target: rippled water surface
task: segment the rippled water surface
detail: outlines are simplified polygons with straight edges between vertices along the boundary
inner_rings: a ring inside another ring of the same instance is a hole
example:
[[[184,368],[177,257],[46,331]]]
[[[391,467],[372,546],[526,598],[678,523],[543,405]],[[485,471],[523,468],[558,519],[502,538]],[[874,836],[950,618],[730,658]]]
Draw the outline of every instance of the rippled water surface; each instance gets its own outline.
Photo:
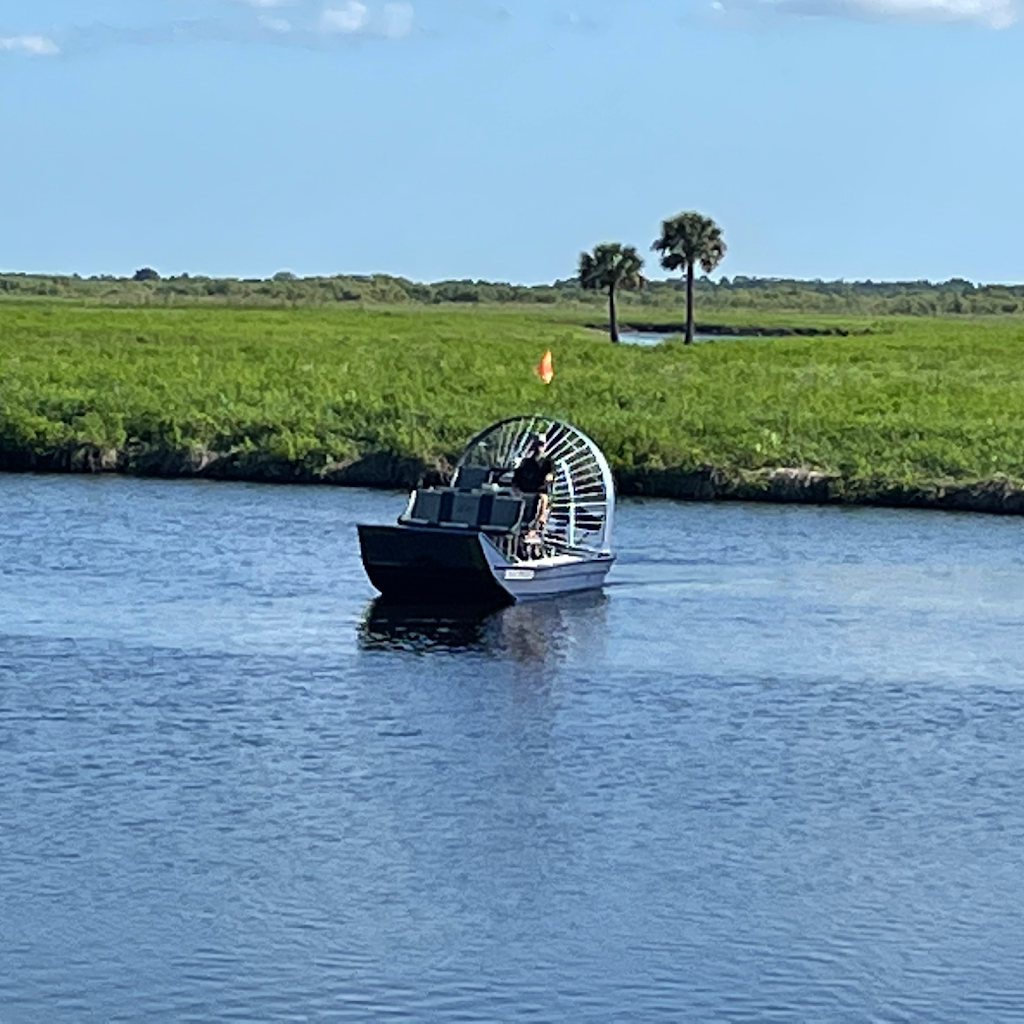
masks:
[[[359,565],[354,524],[397,516],[402,496],[340,489],[2,476],[0,484],[0,1022],[463,1021],[991,1022],[1024,1020],[1024,643],[1024,520],[920,513],[757,506],[622,503],[617,534],[620,563],[604,596],[516,607],[479,621],[378,609]]]

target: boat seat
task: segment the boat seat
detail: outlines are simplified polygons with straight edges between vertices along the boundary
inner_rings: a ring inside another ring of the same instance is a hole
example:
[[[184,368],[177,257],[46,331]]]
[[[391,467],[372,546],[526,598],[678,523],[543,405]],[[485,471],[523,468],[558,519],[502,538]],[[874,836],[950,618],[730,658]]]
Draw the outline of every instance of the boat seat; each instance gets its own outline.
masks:
[[[454,493],[450,514],[443,519],[443,521],[455,525],[466,527],[476,527],[478,520],[481,500],[483,496],[480,492],[459,492]]]
[[[402,522],[408,522],[420,525],[436,525],[440,517],[443,493],[439,490],[433,489],[418,489],[415,493],[411,509],[408,515],[402,517]]]
[[[467,528],[476,526],[481,495],[479,492],[460,492],[450,487],[417,490],[412,500],[410,511],[401,517],[400,522],[423,526],[455,526]]]
[[[453,482],[453,486],[460,490],[477,490],[489,481],[490,470],[487,466],[464,466],[459,469]]]
[[[422,526],[450,526],[502,534],[514,531],[521,523],[524,507],[523,499],[515,496],[487,491],[462,491],[451,488],[418,489],[414,494],[409,512],[401,517],[400,522]]]
[[[523,499],[509,495],[493,495],[491,506],[489,510],[481,508],[481,517],[477,524],[486,532],[505,533],[511,532],[520,524],[523,511]]]

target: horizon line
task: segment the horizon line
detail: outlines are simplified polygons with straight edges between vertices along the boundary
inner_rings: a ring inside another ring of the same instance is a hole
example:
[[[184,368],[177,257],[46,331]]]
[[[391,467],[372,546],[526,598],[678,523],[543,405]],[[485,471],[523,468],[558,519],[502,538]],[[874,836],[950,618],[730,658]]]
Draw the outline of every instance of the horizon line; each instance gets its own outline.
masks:
[[[267,276],[240,276],[236,275],[183,272],[164,274],[146,265],[135,270],[150,270],[157,274],[156,280],[164,281],[183,280],[216,280],[246,282],[274,282],[279,275],[292,275],[281,280],[307,281],[343,278],[356,279],[388,278],[425,286],[452,283],[469,283],[479,285],[496,285],[531,289],[556,286],[574,281],[575,275],[530,283],[519,281],[466,277],[447,277],[425,280],[387,271],[356,272],[344,271],[329,273],[302,274],[283,268]],[[1001,287],[1012,288],[1024,287],[1024,281],[983,281],[957,276],[941,279],[907,277],[903,278],[839,277],[832,278],[745,274],[721,274],[718,278],[700,273],[696,280],[708,281],[719,286],[724,282],[745,281],[834,285],[924,285],[933,286],[959,284],[977,288]],[[75,272],[21,271],[0,269],[0,277],[40,278],[91,281],[111,280],[129,283],[146,283],[134,281],[134,274],[96,273],[85,275]],[[685,278],[681,276],[645,277],[649,283],[683,282]]]

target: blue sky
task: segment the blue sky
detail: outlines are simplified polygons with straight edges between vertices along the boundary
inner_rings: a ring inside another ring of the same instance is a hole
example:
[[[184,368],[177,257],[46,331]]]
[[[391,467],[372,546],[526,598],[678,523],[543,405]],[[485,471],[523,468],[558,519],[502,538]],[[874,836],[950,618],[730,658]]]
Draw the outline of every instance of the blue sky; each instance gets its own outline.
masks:
[[[609,239],[649,248],[663,217],[696,208],[719,220],[730,248],[721,273],[772,276],[1024,281],[1024,23],[1024,0],[261,0],[0,0],[0,269],[121,274],[147,264],[169,273],[263,276],[285,268],[300,274],[389,272],[423,280],[462,277],[538,282],[573,274],[579,250]]]

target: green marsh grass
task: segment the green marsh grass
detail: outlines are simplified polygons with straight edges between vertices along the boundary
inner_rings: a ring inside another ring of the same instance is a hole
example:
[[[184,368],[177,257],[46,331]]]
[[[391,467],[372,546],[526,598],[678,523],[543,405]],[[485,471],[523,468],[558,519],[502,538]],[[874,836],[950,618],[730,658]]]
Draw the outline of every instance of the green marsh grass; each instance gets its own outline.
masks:
[[[583,326],[593,312],[511,307],[279,309],[111,307],[9,302],[0,305],[0,447],[41,452],[85,445],[250,452],[315,468],[378,451],[423,458],[452,457],[471,433],[494,419],[526,411],[567,417],[596,438],[616,469],[714,466],[731,473],[780,466],[804,466],[841,474],[846,480],[904,484],[1024,477],[1024,324],[1019,320],[909,319],[880,321],[868,335],[727,340],[688,346],[673,341],[657,347],[612,346],[600,332]],[[531,370],[547,347],[554,351],[555,383],[545,388]],[[870,326],[847,318],[843,327]]]

